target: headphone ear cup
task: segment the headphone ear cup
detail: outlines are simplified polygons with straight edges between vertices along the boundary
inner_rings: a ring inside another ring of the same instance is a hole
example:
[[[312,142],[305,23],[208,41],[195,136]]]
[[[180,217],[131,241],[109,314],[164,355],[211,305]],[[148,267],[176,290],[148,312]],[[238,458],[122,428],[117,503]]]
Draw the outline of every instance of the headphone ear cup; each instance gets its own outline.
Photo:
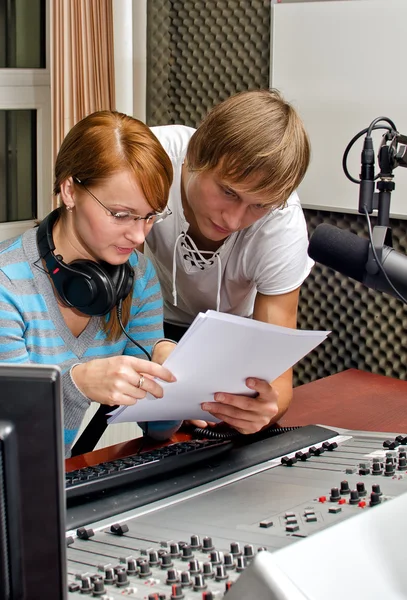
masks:
[[[103,263],[103,268],[105,268],[111,279],[116,292],[116,299],[117,303],[127,297],[132,288],[134,280],[134,271],[129,262],[120,265],[114,266],[107,263]]]
[[[84,314],[91,316],[103,316],[110,312],[116,305],[130,293],[134,279],[134,271],[129,262],[119,265],[112,265],[105,262],[99,263],[88,260],[75,260],[68,264],[64,262],[62,256],[55,254],[55,247],[52,234],[53,228],[60,215],[60,209],[55,209],[40,223],[37,233],[37,243],[40,257],[44,259],[49,275],[53,282],[56,292],[64,303],[68,306],[76,308]]]
[[[116,289],[110,276],[101,264],[87,260],[76,260],[69,263],[69,267],[75,271],[76,275],[71,272],[70,277],[66,278],[63,284],[63,296],[69,303],[81,312],[90,316],[104,316],[114,308],[117,303]]]

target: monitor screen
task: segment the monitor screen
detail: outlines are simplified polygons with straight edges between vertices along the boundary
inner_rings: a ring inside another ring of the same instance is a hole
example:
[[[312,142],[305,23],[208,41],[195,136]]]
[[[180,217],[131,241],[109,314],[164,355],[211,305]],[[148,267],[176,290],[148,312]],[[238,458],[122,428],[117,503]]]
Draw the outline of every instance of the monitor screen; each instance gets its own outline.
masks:
[[[39,365],[12,365],[1,363],[0,368],[0,499],[1,509],[0,530],[3,559],[0,565],[0,600],[16,600],[34,598],[66,598],[65,504],[64,489],[64,478],[61,374],[59,368]]]

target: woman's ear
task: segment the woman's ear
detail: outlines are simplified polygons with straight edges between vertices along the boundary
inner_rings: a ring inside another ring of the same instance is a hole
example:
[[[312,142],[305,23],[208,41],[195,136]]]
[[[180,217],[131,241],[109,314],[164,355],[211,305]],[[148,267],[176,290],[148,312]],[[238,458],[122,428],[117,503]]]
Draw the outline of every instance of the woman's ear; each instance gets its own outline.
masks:
[[[72,177],[70,177],[61,183],[60,190],[60,196],[63,203],[68,210],[72,210],[75,205],[75,187],[74,182]]]

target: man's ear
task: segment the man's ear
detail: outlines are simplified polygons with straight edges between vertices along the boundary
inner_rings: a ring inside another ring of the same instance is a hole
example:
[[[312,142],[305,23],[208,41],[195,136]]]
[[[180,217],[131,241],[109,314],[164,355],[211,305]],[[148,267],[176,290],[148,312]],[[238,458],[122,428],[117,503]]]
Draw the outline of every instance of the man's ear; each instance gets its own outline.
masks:
[[[75,206],[75,186],[72,177],[69,177],[61,184],[60,189],[60,196],[62,201],[66,208],[71,209]]]

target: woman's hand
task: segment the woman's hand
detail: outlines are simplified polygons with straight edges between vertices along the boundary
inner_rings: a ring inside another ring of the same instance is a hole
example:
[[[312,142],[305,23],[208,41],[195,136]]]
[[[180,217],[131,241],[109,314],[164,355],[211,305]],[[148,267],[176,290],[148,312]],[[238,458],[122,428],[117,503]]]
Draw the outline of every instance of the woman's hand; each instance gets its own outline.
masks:
[[[201,408],[234,428],[241,433],[246,434],[256,433],[271,424],[278,411],[278,392],[267,381],[253,378],[247,378],[246,383],[247,387],[256,392],[256,397],[219,392],[214,395],[215,402],[206,402],[201,405]]]
[[[169,382],[175,382],[175,378],[169,370],[156,363],[129,356],[123,355],[107,358],[94,360],[74,366],[71,372],[71,376],[75,384],[82,393],[93,401],[108,405],[133,405],[140,399],[145,397],[147,392],[158,398],[163,396],[163,389],[154,378]]]

